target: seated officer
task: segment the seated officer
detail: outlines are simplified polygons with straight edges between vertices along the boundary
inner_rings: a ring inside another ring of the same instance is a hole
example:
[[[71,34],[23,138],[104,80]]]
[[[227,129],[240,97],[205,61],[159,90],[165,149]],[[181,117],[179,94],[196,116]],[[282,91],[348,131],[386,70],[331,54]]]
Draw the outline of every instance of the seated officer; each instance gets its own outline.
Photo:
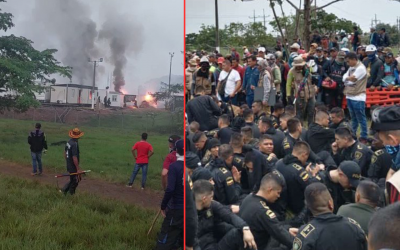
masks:
[[[310,210],[314,217],[307,225],[302,226],[293,242],[293,249],[296,250],[302,249],[313,250],[344,249],[359,250],[367,250],[367,242],[365,234],[359,225],[355,220],[337,215],[333,214],[333,201],[325,185],[321,183],[313,183],[307,187],[304,194],[308,209]]]
[[[241,133],[243,136],[244,144],[246,144],[252,147],[253,148],[257,149],[258,148],[259,140],[253,137],[253,132],[251,127],[247,126],[246,126],[242,128],[241,129]]]
[[[319,171],[319,167],[315,166],[311,173],[306,170],[306,162],[309,156],[310,152],[309,145],[305,142],[298,142],[294,145],[292,154],[287,155],[283,160],[284,164],[277,166],[277,170],[284,176],[286,182],[287,188],[287,193],[282,193],[282,200],[287,203],[287,208],[296,215],[300,213],[304,207],[304,191],[307,185],[313,182],[317,182],[321,180],[319,176],[315,177]]]
[[[258,249],[268,249],[267,247],[273,237],[276,240],[280,243],[291,248],[294,237],[290,234],[288,230],[284,229],[278,220],[274,212],[270,208],[269,206],[274,203],[280,196],[281,191],[285,184],[283,176],[279,172],[275,171],[266,175],[262,178],[260,190],[256,193],[249,194],[244,200],[241,205],[239,214],[246,222],[250,227],[254,236]],[[290,229],[291,232],[296,232],[298,229]]]
[[[336,213],[341,206],[345,204],[354,203],[355,201],[355,191],[358,185],[361,178],[361,172],[360,168],[356,162],[352,161],[344,161],[340,164],[338,169],[331,170],[327,172],[325,177],[323,177],[323,181],[327,188],[330,193],[334,203],[334,213]]]
[[[343,109],[339,107],[334,107],[330,112],[331,123],[329,126],[330,128],[335,129],[339,128],[340,127],[346,127],[350,129],[350,130],[352,129],[350,124],[348,120],[345,117],[344,111]]]
[[[335,141],[332,145],[332,150],[333,158],[338,166],[343,161],[348,160],[356,162],[361,168],[361,175],[365,177],[368,175],[368,170],[371,160],[373,153],[367,146],[357,141],[355,141],[349,129],[345,127],[336,129],[335,134]]]
[[[371,148],[374,152],[371,159],[371,164],[368,170],[368,178],[369,178],[374,182],[378,184],[381,188],[384,188],[387,174],[389,171],[392,164],[392,158],[383,144],[383,143],[380,139],[378,133],[375,133]]]
[[[196,153],[201,161],[203,162],[203,158],[208,157],[209,157],[211,153],[209,150],[209,140],[204,132],[197,132],[193,137],[192,141],[193,141],[194,144],[197,151],[196,152]]]
[[[197,241],[194,248],[195,250],[197,245],[201,250],[230,249],[237,250],[242,248],[243,246],[247,246],[251,249],[256,249],[257,247],[252,234],[246,222],[238,216],[234,214],[228,209],[227,209],[217,201],[213,201],[213,186],[208,180],[198,180],[193,185],[193,192],[195,199],[196,207],[198,215],[198,224]],[[222,221],[230,225],[232,227],[224,227],[228,232],[216,232],[217,224]],[[225,236],[220,240],[216,235],[219,233]]]
[[[265,157],[270,168],[274,168],[277,161],[278,161],[277,156],[273,153],[274,149],[273,138],[269,135],[265,134],[260,137],[259,145],[259,149],[263,156]]]
[[[209,165],[209,169],[213,176],[215,184],[215,200],[219,202],[224,205],[231,205],[239,202],[239,199],[242,193],[241,183],[240,185],[241,177],[240,172],[233,165],[233,150],[231,146],[225,144],[220,146],[219,151],[219,157],[213,161]]]
[[[318,154],[319,152],[324,151],[331,152],[331,145],[335,140],[335,131],[328,128],[329,122],[329,114],[324,111],[317,111],[315,118],[315,122],[310,125],[306,135],[306,140],[309,144],[312,151]]]
[[[284,154],[283,156],[281,149],[281,146],[285,137],[285,134],[281,131],[278,130],[274,128],[273,123],[271,119],[266,117],[262,117],[258,124],[259,129],[261,133],[262,134],[266,134],[270,136],[272,138],[274,147],[274,154],[279,158],[283,158]]]

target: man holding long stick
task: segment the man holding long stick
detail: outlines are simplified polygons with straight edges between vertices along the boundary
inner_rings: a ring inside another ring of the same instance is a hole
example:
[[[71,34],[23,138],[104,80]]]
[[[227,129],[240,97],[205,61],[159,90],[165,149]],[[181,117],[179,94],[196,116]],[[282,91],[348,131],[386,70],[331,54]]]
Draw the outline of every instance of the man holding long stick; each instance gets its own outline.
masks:
[[[79,149],[78,142],[79,138],[85,134],[77,128],[73,128],[75,129],[69,131],[69,137],[71,138],[68,142],[65,147],[64,156],[66,160],[67,166],[67,170],[70,174],[70,181],[63,187],[62,191],[65,195],[69,192],[71,195],[75,194],[75,191],[81,179],[81,175],[82,171],[79,166]]]
[[[177,245],[182,246],[183,244],[183,222],[184,218],[183,213],[183,203],[184,201],[183,196],[184,192],[183,190],[184,160],[184,144],[183,140],[179,140],[175,143],[177,154],[177,161],[170,165],[168,173],[168,182],[164,197],[161,204],[161,212],[165,218],[160,232],[158,236],[157,245],[157,250],[167,250],[174,249],[173,247]],[[171,206],[166,210],[168,203]]]

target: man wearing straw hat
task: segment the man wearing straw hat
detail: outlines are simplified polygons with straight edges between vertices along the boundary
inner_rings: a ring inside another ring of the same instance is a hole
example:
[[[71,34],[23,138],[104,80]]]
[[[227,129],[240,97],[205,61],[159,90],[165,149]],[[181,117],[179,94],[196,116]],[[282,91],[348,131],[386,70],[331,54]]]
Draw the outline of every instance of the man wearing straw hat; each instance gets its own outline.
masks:
[[[65,185],[61,191],[66,195],[68,192],[72,195],[75,194],[75,191],[81,178],[80,174],[82,171],[79,166],[79,147],[78,142],[79,138],[85,134],[77,128],[73,128],[75,129],[69,131],[69,137],[71,138],[66,145],[65,148],[64,156],[66,160],[67,164],[67,170],[70,174],[70,181]]]

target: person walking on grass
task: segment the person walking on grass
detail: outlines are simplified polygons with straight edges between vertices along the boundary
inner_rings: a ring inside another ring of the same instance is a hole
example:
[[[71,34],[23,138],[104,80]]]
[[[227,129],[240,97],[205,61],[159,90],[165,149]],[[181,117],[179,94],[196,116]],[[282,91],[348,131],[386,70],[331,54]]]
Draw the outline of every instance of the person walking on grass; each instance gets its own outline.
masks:
[[[145,187],[147,177],[148,163],[149,159],[154,153],[153,148],[151,144],[147,142],[148,134],[144,132],[141,136],[142,140],[136,143],[135,144],[132,148],[132,154],[136,162],[135,165],[133,172],[130,178],[130,180],[127,186],[131,188],[136,177],[136,176],[141,168],[142,170],[142,183],[141,185],[142,191]]]
[[[32,160],[33,170],[31,174],[33,176],[37,175],[37,174],[41,175],[43,170],[42,169],[42,160],[41,162],[42,152],[44,148],[46,150],[43,152],[46,152],[48,148],[47,145],[45,133],[41,130],[41,124],[36,122],[35,126],[35,130],[31,131],[29,134],[28,138],[28,142],[30,145],[31,154]],[[38,173],[37,171],[37,167],[39,171]]]
[[[71,138],[67,143],[65,147],[64,156],[66,160],[67,166],[67,170],[70,174],[70,181],[65,185],[61,191],[65,196],[68,192],[72,195],[74,195],[79,182],[80,183],[82,170],[79,165],[80,159],[79,147],[78,142],[79,138],[83,136],[84,132],[81,131],[77,128],[73,128],[75,129],[69,131],[69,137]]]

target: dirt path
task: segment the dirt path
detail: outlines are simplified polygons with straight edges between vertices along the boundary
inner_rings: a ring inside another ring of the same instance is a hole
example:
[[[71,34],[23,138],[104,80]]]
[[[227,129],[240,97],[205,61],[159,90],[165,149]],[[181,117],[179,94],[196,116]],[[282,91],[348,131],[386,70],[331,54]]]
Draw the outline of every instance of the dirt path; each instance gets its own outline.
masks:
[[[155,210],[159,209],[163,194],[164,193],[151,190],[142,190],[138,187],[127,188],[124,185],[112,183],[97,179],[92,179],[88,176],[83,178],[83,181],[79,185],[76,192],[84,192],[103,197],[121,201],[146,208]],[[9,176],[38,181],[41,183],[54,186],[56,189],[56,182],[55,173],[49,170],[49,171],[40,176],[30,176],[31,166],[26,166],[13,163],[8,161],[0,160],[0,173]],[[65,177],[61,178],[58,178],[58,184],[60,188],[68,181],[69,177]]]

